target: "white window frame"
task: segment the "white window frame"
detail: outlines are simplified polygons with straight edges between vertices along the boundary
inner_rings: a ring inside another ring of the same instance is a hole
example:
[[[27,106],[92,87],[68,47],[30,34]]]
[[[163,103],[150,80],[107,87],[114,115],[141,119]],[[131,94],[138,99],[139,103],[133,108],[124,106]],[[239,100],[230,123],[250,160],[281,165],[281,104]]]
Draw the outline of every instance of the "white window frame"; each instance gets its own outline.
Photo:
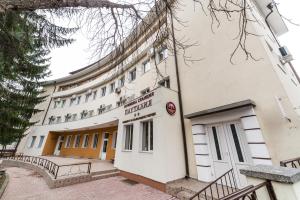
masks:
[[[65,148],[71,148],[71,141],[72,137],[73,136],[69,135],[66,137]]]
[[[115,90],[115,82],[113,82],[109,84],[110,93],[113,93]]]
[[[76,135],[75,136],[74,141],[73,148],[79,148],[80,146],[80,140],[81,136],[82,135],[78,134]],[[77,139],[78,141],[77,137],[78,139],[79,137],[78,146],[77,145]]]
[[[137,71],[135,67],[134,69],[130,70],[129,73],[129,82],[131,82],[135,80],[136,80],[137,75]],[[133,80],[133,78],[132,73],[135,72],[135,76]]]
[[[163,79],[158,82],[159,85],[166,88],[170,88],[170,79],[171,78],[167,77]]]
[[[28,147],[31,148],[33,148],[36,140],[37,136],[32,136],[31,139],[30,143]]]
[[[123,140],[123,151],[132,151],[133,147],[133,138],[134,124],[126,124],[125,126],[124,124],[124,129],[123,133],[124,131]],[[127,134],[127,127],[129,127],[129,126],[133,127],[131,129],[131,136],[129,136],[129,140],[131,143],[131,145],[130,144],[126,145],[127,137],[126,138]],[[131,148],[127,148],[126,146],[130,147],[131,146]]]
[[[81,100],[81,96],[78,96],[77,99],[76,105],[79,105]]]
[[[150,120],[147,120],[140,122],[140,151],[143,152],[153,152],[154,146],[153,148],[154,144],[154,134],[153,119],[148,119]],[[144,149],[144,138],[145,134],[144,130],[144,126],[142,126],[146,123],[148,123],[148,131],[147,129],[148,133],[147,140],[148,142],[146,149]],[[151,147],[151,137],[152,139],[152,150]],[[152,125],[152,132],[151,131],[151,123]],[[152,134],[152,138],[151,135],[151,133]]]
[[[63,108],[64,107],[66,103],[66,99],[65,99],[61,101],[61,108]]]
[[[144,63],[143,61],[142,68],[143,74],[149,71],[150,71],[151,67],[150,59],[147,59]]]
[[[106,94],[106,86],[105,86],[101,88],[101,97],[104,97]]]
[[[93,91],[93,100],[95,100],[97,96],[97,90]]]
[[[92,141],[91,146],[93,149],[97,149],[99,144],[99,135],[101,134],[97,133],[95,133],[94,132]],[[94,146],[95,140],[96,135],[98,135],[97,139],[97,143],[96,147]]]
[[[88,148],[89,145],[88,144],[89,141],[88,142],[89,138],[88,138],[89,137],[89,134],[84,134],[83,143],[82,143],[82,148]],[[88,141],[87,143],[87,145],[85,145],[86,141]],[[88,140],[87,139],[88,138]]]
[[[157,60],[159,64],[161,62],[168,58],[168,51],[167,47],[163,46],[162,48],[161,46],[161,50],[160,48],[157,54]],[[162,58],[159,56],[162,55]]]
[[[119,80],[119,84],[118,85],[120,88],[124,86],[125,84],[125,76],[122,76]]]
[[[44,135],[41,135],[40,138],[38,145],[38,148],[41,148],[43,144],[45,137]]]

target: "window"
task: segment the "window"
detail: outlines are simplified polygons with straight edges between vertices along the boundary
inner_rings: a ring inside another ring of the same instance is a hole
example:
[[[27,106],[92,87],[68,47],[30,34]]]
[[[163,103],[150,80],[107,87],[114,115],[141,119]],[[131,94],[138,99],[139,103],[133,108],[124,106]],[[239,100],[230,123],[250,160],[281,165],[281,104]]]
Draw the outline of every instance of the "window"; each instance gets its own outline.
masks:
[[[40,139],[38,144],[38,148],[41,148],[42,145],[44,140],[45,136],[40,136]]]
[[[135,68],[129,72],[129,80],[130,82],[135,80],[136,78],[136,68]]]
[[[92,147],[95,148],[97,148],[98,145],[99,135],[98,133],[95,133],[93,137],[93,143]]]
[[[150,92],[150,88],[147,88],[141,91],[141,95],[144,95]]]
[[[80,104],[81,96],[78,96],[77,99],[77,105]]]
[[[62,116],[58,116],[57,119],[56,123],[57,121],[57,123],[61,123],[62,118],[60,117]]]
[[[66,116],[65,114],[65,122],[69,122],[71,120],[72,116],[69,112]]]
[[[236,128],[234,124],[230,124],[230,128],[232,133],[233,138],[236,149],[237,154],[238,156],[239,162],[244,162],[243,154],[242,151],[241,147],[237,133],[237,132]]]
[[[158,62],[160,62],[164,60],[168,57],[168,49],[166,47],[162,47],[159,51],[157,55]]]
[[[117,132],[114,132],[113,135],[112,148],[115,149],[116,149],[117,137]]]
[[[159,85],[167,88],[170,88],[170,81],[169,77],[166,78],[158,82]]]
[[[54,123],[56,118],[53,116],[52,115],[49,119],[49,124],[53,124]]]
[[[115,82],[114,82],[110,84],[110,93],[113,93],[115,89]]]
[[[101,88],[101,96],[104,97],[106,93],[106,87],[102,87],[104,88]]]
[[[66,101],[65,98],[63,101],[62,99],[61,107],[62,109],[65,105]]]
[[[97,96],[97,90],[93,92],[93,100],[95,100]]]
[[[213,136],[215,144],[216,151],[217,157],[218,160],[222,160],[221,152],[219,144],[218,136],[217,134],[216,127],[212,127]]]
[[[36,140],[36,136],[32,136],[31,142],[29,146],[29,148],[32,148],[33,147]]]
[[[119,84],[118,85],[119,87],[123,87],[125,83],[125,76],[122,76],[119,80]]]
[[[148,60],[144,62],[142,67],[143,73],[145,73],[150,70],[151,66],[150,63],[150,59],[148,59]]]
[[[132,150],[133,133],[133,124],[129,124],[131,125],[125,125],[124,128],[125,130],[124,135],[125,133],[124,142],[124,150]]]
[[[54,101],[54,108],[57,108],[60,103],[60,101]]]
[[[85,102],[89,102],[88,101],[91,95],[91,93],[87,93],[86,95]]]
[[[75,138],[74,142],[75,140],[74,144],[74,148],[78,148],[80,145],[80,135],[76,135]]]
[[[88,113],[88,116],[91,117],[93,116],[94,112],[94,110],[90,110]]]
[[[70,102],[70,106],[71,106],[75,103],[76,99],[76,96],[75,98],[71,98]]]
[[[151,120],[149,121],[142,122],[142,146],[141,150],[144,151],[153,151],[153,121]]]
[[[87,148],[88,147],[89,139],[89,135],[84,135],[83,144],[82,143],[82,148]]]
[[[65,146],[65,148],[70,148],[71,146],[71,135],[69,135],[68,137],[67,135]]]

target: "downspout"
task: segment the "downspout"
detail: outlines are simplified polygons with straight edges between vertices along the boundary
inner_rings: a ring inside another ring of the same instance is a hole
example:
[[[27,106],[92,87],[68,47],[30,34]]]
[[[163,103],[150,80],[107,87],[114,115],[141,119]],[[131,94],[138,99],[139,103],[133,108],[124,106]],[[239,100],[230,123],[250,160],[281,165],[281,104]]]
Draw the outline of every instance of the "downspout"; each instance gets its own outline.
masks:
[[[270,11],[266,17],[265,18],[265,22],[267,25],[271,33],[279,47],[282,47],[274,33],[268,21],[269,16],[273,13],[273,9],[274,7],[273,3],[271,3],[267,5],[267,7]],[[300,78],[295,69],[291,63],[292,62],[288,62],[289,65],[295,75],[297,79],[298,83],[300,83]]]
[[[48,105],[43,119],[42,124],[43,126],[45,121],[45,120],[50,107],[52,101],[52,97],[50,97],[50,101]],[[56,90],[56,80],[54,83],[54,89],[52,93],[53,94]]]
[[[184,119],[183,114],[182,98],[181,91],[181,87],[179,73],[178,64],[177,51],[175,41],[175,37],[173,21],[173,14],[171,8],[169,8],[170,12],[171,20],[172,36],[174,53],[175,66],[176,72],[176,76],[178,87],[178,91],[179,107],[181,126],[182,136],[184,149],[185,165],[186,170],[186,174],[185,178],[188,178],[189,176],[189,170],[188,157],[187,148],[186,135]]]

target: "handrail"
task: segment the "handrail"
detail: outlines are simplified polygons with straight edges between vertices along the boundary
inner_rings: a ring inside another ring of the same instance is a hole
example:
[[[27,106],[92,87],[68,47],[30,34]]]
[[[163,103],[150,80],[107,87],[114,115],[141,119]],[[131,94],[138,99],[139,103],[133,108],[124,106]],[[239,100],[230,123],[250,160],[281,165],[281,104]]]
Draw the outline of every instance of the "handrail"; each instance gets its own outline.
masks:
[[[258,200],[258,198],[256,192],[258,190],[261,188],[266,187],[267,190],[269,195],[270,200],[277,200],[277,198],[273,189],[272,185],[270,181],[266,181],[256,186],[254,186],[248,189],[249,190],[244,190],[240,192],[233,196],[229,196],[221,199],[222,200],[246,200],[244,199],[251,200]]]
[[[207,199],[205,200],[217,198],[218,199],[226,196],[238,191],[237,186],[236,180],[234,175],[233,168],[232,168],[216,179],[209,184],[200,191],[195,194],[191,197],[190,196],[190,200],[192,200],[196,197],[198,197],[198,199]]]
[[[280,166],[285,167],[291,166],[293,168],[300,168],[300,157],[295,158],[282,161],[280,161]]]
[[[23,155],[24,154],[19,154],[21,155],[8,156],[4,156],[1,158],[5,158],[10,160],[14,160],[21,161],[25,163],[29,163],[38,167],[43,168],[51,175],[52,175],[56,180],[59,175],[59,171],[62,167],[83,165],[87,165],[87,169],[85,173],[90,174],[91,172],[91,162],[85,162],[70,164],[59,165],[47,159],[39,157]]]

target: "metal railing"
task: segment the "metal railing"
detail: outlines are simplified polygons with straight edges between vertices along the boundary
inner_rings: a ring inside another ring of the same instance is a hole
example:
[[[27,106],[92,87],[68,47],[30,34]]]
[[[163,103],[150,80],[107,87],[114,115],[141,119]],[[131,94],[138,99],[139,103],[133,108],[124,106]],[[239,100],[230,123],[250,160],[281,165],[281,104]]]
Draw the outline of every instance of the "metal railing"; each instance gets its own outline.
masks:
[[[247,189],[243,189],[232,195],[229,195],[225,197],[220,199],[221,200],[261,200],[269,199],[271,200],[277,200],[277,198],[273,189],[272,185],[270,181],[266,181],[256,186],[251,186]],[[262,198],[258,198],[257,191],[258,193],[258,190],[262,189],[264,188],[267,190],[268,194],[268,198],[265,196]]]
[[[196,200],[194,199],[202,200],[219,199],[229,195],[238,191],[237,186],[237,185],[233,169],[231,169],[225,173],[221,176],[215,180],[191,197],[190,196],[190,200]]]
[[[20,161],[22,162],[31,164],[39,167],[46,170],[55,180],[59,177],[68,176],[72,176],[80,174],[90,174],[91,172],[91,162],[87,162],[77,163],[71,164],[59,165],[47,159],[39,157],[23,155],[17,155],[13,156],[3,156],[4,159]]]
[[[285,160],[280,162],[280,166],[285,167],[300,168],[300,157],[297,158],[296,158]]]

